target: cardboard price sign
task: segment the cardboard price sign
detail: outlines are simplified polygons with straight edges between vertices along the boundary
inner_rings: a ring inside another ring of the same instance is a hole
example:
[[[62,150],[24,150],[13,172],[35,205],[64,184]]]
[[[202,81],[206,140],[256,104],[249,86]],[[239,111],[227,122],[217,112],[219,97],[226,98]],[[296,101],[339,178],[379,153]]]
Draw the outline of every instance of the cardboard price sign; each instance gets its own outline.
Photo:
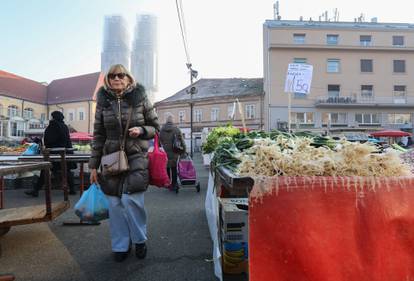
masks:
[[[313,66],[308,64],[289,64],[285,84],[285,93],[296,93],[309,94],[310,92],[312,78],[313,70]]]

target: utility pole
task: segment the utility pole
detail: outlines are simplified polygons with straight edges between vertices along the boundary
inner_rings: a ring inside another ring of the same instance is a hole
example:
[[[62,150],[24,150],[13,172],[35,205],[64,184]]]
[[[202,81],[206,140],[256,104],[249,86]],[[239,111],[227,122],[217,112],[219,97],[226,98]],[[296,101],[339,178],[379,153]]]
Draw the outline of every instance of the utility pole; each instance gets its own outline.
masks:
[[[195,86],[193,86],[193,79],[198,77],[198,73],[196,70],[192,69],[192,64],[190,63],[185,64],[190,71],[190,89],[186,91],[189,95],[190,93],[190,153],[191,159],[193,156],[193,100],[192,102],[193,95],[197,93],[197,90]]]

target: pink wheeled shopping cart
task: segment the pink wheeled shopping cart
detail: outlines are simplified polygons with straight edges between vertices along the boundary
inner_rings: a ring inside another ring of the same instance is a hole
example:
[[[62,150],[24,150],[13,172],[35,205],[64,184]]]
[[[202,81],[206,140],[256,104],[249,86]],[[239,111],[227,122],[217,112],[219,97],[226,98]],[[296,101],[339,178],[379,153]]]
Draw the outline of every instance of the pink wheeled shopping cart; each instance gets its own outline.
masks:
[[[193,162],[191,158],[188,154],[182,154],[184,155],[180,155],[177,161],[177,166],[178,184],[180,188],[183,187],[195,187],[198,193],[199,191],[200,193],[200,183],[197,179],[196,172]]]

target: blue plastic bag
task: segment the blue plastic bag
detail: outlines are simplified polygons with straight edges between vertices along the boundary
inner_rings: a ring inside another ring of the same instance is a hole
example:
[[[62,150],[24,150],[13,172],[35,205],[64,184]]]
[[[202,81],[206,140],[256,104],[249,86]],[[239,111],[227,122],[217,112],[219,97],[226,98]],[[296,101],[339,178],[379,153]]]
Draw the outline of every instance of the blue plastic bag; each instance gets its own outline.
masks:
[[[109,218],[109,209],[108,211],[109,206],[108,201],[104,194],[98,185],[92,184],[82,195],[78,202],[76,204],[74,208],[75,210],[75,214],[83,221],[88,221],[95,222]]]
[[[39,145],[37,143],[33,143],[21,154],[24,155],[36,155],[40,154],[40,152]]]

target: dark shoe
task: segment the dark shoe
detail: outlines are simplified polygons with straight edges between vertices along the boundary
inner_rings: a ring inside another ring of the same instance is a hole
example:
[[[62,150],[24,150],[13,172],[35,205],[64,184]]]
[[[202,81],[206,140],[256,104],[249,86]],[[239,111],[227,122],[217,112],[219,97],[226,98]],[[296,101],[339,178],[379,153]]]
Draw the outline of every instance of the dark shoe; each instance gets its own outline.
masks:
[[[140,243],[142,244],[135,244],[135,254],[138,259],[144,259],[146,257],[147,251],[147,247],[145,243]]]
[[[27,195],[34,197],[38,197],[38,191],[36,190],[30,190],[23,192]]]
[[[127,252],[113,252],[113,257],[116,262],[122,262],[128,257],[129,251]]]
[[[69,195],[75,195],[78,193],[74,190],[70,190],[69,193]]]

